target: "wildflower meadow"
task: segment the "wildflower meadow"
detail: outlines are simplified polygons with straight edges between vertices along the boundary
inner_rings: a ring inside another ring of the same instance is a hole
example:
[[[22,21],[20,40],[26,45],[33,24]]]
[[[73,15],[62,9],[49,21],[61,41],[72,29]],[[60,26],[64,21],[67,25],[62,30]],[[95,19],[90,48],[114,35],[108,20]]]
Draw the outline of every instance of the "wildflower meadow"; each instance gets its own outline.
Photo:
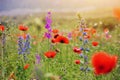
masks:
[[[90,12],[87,17],[84,14],[75,12],[68,13],[64,12],[61,13],[50,10],[47,11],[42,13],[32,15],[24,15],[4,16],[6,15],[0,16],[0,80],[120,80],[120,8],[112,8],[111,13],[111,15],[105,16],[96,17],[94,12],[94,16],[89,16]]]

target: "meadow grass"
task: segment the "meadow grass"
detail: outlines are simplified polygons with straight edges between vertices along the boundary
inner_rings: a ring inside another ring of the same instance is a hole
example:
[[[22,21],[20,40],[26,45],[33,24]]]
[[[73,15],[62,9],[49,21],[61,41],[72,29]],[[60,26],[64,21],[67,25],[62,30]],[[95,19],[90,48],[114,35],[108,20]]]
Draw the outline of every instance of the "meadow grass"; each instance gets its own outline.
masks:
[[[0,80],[8,80],[8,77],[9,79],[11,73],[14,72],[15,80],[30,80],[36,78],[37,75],[38,79],[39,80],[120,80],[120,61],[118,58],[118,64],[116,68],[110,73],[105,75],[97,76],[94,73],[92,69],[92,65],[90,64],[88,65],[91,67],[91,71],[86,73],[85,73],[80,70],[80,66],[83,64],[77,65],[74,62],[74,60],[78,59],[82,60],[79,55],[73,52],[72,48],[75,46],[81,46],[82,42],[80,42],[79,37],[76,37],[76,40],[72,39],[68,45],[64,44],[59,44],[56,46],[51,47],[54,51],[57,47],[60,51],[56,56],[54,59],[49,59],[44,56],[44,53],[49,50],[50,50],[50,44],[51,46],[50,40],[46,39],[43,39],[43,35],[45,31],[46,31],[44,27],[45,25],[45,21],[44,17],[46,16],[41,17],[31,16],[22,18],[18,16],[19,17],[4,17],[2,18],[3,24],[9,29],[5,31],[6,35],[6,42],[4,48],[4,54],[2,55],[1,56],[2,52],[0,52],[0,57],[2,57],[3,55],[3,60],[0,58]],[[115,55],[120,56],[119,51],[120,53],[120,32],[120,22],[115,19],[112,17],[104,17],[102,18],[86,18],[87,27],[94,27],[97,31],[100,36],[96,38],[94,38],[94,37],[89,40],[89,44],[90,52],[86,53],[88,55],[89,63],[92,63],[91,62],[91,58],[93,53],[100,51],[104,51]],[[27,61],[25,63],[23,60],[23,55],[19,55],[18,52],[18,46],[17,44],[18,38],[17,34],[22,34],[23,32],[18,30],[18,24],[19,24],[22,23],[29,26],[29,30],[27,31],[31,36],[31,44],[30,53],[27,57]],[[70,17],[62,17],[52,16],[53,23],[52,24],[52,29],[56,28],[60,31],[66,34],[65,35],[65,36],[79,25],[79,19]],[[108,40],[106,40],[103,34],[104,27],[105,28],[107,28],[111,31],[109,32],[112,36],[113,37]],[[35,64],[35,59],[36,61],[35,55],[38,54],[41,56],[40,64]],[[99,46],[95,47],[93,47],[91,43],[93,41],[97,41],[99,42]],[[23,70],[23,66],[27,63],[31,65],[29,67],[27,70]],[[40,24],[38,24],[34,21],[36,18],[40,18],[39,19]],[[2,51],[3,50],[2,43],[0,43],[0,51]],[[2,71],[4,71],[4,78],[2,78]],[[37,42],[37,44],[33,44],[33,42]],[[103,22],[100,25],[99,22]],[[34,39],[33,36],[37,36]],[[96,25],[93,24],[98,24]]]

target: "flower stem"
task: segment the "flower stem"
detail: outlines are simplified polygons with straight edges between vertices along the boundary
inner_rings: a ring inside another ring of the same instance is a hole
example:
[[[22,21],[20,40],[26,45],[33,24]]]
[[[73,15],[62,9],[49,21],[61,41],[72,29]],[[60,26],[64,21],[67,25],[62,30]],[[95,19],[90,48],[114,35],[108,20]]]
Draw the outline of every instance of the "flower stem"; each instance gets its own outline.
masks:
[[[4,73],[5,75],[4,70],[4,45],[2,41],[1,41],[2,43],[1,42],[2,46],[1,54],[2,60],[2,79],[4,79]],[[4,33],[2,31],[2,39],[3,41],[4,34],[3,36]]]

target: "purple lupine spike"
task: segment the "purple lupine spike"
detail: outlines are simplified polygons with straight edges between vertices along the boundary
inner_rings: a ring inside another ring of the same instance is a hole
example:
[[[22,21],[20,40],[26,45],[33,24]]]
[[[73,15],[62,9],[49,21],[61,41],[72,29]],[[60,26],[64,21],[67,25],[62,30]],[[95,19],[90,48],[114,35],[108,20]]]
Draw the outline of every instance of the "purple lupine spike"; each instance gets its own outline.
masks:
[[[51,25],[52,21],[50,18],[52,18],[47,16],[46,19],[46,23],[50,25]]]
[[[51,25],[52,22],[51,17],[51,12],[48,12],[47,16],[46,17],[46,23]]]
[[[83,32],[83,35],[87,35],[87,33],[85,32]]]
[[[85,31],[86,26],[86,22],[84,18],[82,18],[80,22],[80,31],[82,35],[81,35],[79,39],[80,39],[81,42],[82,40],[82,46],[80,47],[80,51],[81,49],[83,53],[81,54],[80,55],[81,59],[82,57],[84,61],[83,60],[83,65],[84,66],[80,67],[80,70],[84,72],[88,72],[89,71],[88,66],[88,62],[89,64],[88,59],[88,55],[85,53],[87,53],[91,50],[88,48],[88,44],[89,42],[87,37],[86,39],[86,37],[88,33],[86,32]]]
[[[30,47],[30,35],[27,35],[26,39],[23,50],[24,50],[24,52],[28,50]]]
[[[84,48],[82,47],[80,47],[80,50],[84,50]]]
[[[22,53],[23,49],[23,45],[24,43],[23,42],[23,38],[20,36],[18,40],[18,54],[22,54],[23,52]]]
[[[26,37],[25,42],[23,38],[23,37],[20,36],[18,40],[18,54],[23,54],[24,60],[25,62],[27,59],[26,53],[30,53],[29,48],[30,50],[30,37],[29,33]]]
[[[51,28],[49,24],[46,24],[45,27],[47,29]]]
[[[88,59],[88,57],[84,55],[84,59],[86,63]]]
[[[40,55],[38,54],[36,54],[36,64],[39,64],[41,59]]]
[[[91,71],[91,69],[89,67],[85,70],[87,71]]]
[[[84,67],[80,67],[80,70],[83,71],[84,71]]]
[[[91,50],[89,48],[85,48],[87,49],[85,50],[89,52]]]
[[[50,33],[46,32],[45,34],[45,38],[46,37],[49,39],[52,37]]]
[[[82,54],[81,52],[80,57],[84,57],[83,52]]]
[[[51,34],[52,30],[51,26],[52,22],[51,17],[51,12],[48,12],[47,16],[46,17],[46,23],[45,28],[46,28],[48,32],[45,33],[45,35],[49,40],[51,38]]]

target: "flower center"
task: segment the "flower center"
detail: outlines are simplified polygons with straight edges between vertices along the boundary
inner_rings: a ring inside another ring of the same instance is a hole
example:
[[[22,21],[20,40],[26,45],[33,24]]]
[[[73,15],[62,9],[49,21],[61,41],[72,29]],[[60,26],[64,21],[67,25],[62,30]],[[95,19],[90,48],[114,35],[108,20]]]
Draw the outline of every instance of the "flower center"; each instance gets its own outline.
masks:
[[[60,40],[60,43],[64,43],[64,40]]]

